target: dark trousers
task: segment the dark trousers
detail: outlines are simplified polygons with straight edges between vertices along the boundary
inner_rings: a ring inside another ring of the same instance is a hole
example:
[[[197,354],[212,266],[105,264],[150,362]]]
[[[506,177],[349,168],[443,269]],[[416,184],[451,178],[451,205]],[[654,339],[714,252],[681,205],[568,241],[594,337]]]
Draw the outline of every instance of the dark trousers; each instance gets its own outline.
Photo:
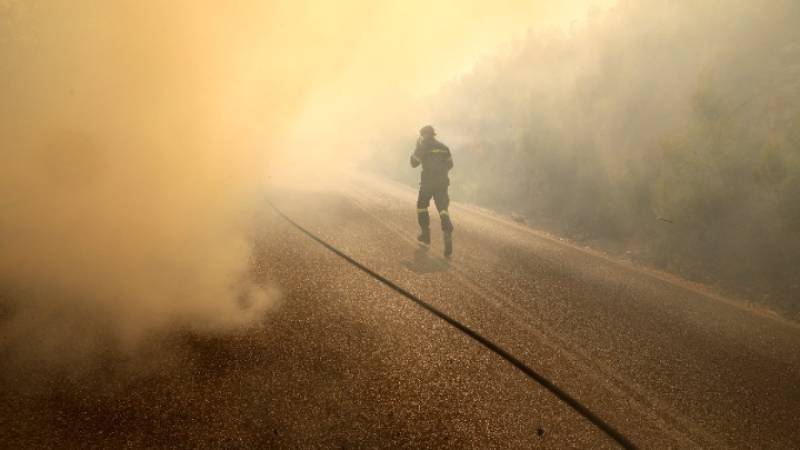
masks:
[[[442,230],[446,233],[452,232],[454,228],[449,216],[448,208],[450,203],[448,192],[448,186],[433,189],[424,187],[420,188],[417,204],[418,223],[423,230],[428,229],[430,224],[430,217],[428,211],[428,207],[432,197],[440,216]]]

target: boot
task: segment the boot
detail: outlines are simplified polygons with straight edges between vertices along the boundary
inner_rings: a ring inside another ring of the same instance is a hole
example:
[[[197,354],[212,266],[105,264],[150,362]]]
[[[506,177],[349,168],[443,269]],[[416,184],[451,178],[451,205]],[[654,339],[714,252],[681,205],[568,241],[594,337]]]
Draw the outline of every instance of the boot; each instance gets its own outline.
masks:
[[[426,245],[428,245],[431,243],[430,230],[429,228],[423,228],[420,235],[419,235],[417,239],[422,243]]]
[[[446,258],[450,258],[452,254],[453,250],[452,245],[452,233],[448,232],[444,233],[444,255]]]

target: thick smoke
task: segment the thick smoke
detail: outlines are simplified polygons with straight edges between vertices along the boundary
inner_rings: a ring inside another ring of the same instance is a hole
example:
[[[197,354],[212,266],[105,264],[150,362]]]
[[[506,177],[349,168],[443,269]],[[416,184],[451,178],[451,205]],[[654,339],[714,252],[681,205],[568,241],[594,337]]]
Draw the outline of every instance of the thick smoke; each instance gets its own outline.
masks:
[[[123,1],[0,0],[0,146],[0,356],[3,360],[71,364],[103,351],[134,351],[146,339],[178,329],[227,330],[255,322],[276,296],[249,278],[251,217],[262,201],[262,179],[299,166],[329,167],[327,160],[352,161],[355,148],[345,146],[365,128],[358,118],[400,111],[407,94],[429,89],[482,51],[539,15],[570,13],[579,0],[556,7],[522,1],[476,2],[271,2],[236,0],[221,3],[188,1],[152,2]]]
[[[13,359],[68,363],[110,348],[132,351],[145,338],[176,326],[201,330],[227,329],[249,323],[268,307],[275,296],[248,280],[249,246],[246,238],[249,211],[258,191],[264,158],[262,134],[280,124],[281,107],[259,112],[245,95],[255,94],[283,106],[293,101],[272,85],[256,91],[243,47],[245,36],[234,33],[223,12],[183,5],[143,7],[131,2],[7,2],[0,6],[0,47],[2,54],[0,124],[4,162],[0,167],[0,284],[5,312],[0,327],[3,350]]]
[[[318,72],[336,56],[296,58],[285,47],[287,42],[308,43],[293,30],[282,30],[292,17],[292,11],[233,2],[217,6],[175,1],[148,7],[138,2],[91,2],[43,1],[0,4],[0,47],[2,51],[0,125],[4,158],[0,170],[0,282],[4,312],[0,330],[5,357],[67,364],[109,349],[132,351],[145,339],[173,329],[226,330],[253,322],[274,300],[275,295],[249,280],[249,218],[260,199],[260,188],[271,143],[299,106],[304,92]]]

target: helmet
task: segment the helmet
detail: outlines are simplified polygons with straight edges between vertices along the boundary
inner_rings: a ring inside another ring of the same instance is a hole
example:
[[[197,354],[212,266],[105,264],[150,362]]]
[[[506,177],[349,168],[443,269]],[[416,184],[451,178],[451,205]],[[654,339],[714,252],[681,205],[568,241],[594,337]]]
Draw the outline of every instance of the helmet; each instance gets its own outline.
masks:
[[[420,129],[420,135],[424,137],[431,137],[436,135],[436,133],[434,129],[431,125],[426,125]]]

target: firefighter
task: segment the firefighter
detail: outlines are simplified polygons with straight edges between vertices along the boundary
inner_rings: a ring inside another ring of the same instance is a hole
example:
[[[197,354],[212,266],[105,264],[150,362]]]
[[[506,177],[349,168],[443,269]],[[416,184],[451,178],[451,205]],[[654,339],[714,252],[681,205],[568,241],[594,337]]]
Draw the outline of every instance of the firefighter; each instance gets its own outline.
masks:
[[[448,188],[449,184],[448,171],[453,168],[453,159],[448,147],[436,139],[436,132],[432,126],[428,125],[420,129],[420,136],[417,141],[416,148],[410,159],[411,166],[415,168],[421,165],[422,169],[419,194],[417,204],[417,216],[421,231],[418,240],[426,245],[430,244],[430,218],[428,208],[432,197],[438,211],[444,236],[444,255],[449,258],[452,254],[452,237],[453,227],[448,210],[449,204]]]

